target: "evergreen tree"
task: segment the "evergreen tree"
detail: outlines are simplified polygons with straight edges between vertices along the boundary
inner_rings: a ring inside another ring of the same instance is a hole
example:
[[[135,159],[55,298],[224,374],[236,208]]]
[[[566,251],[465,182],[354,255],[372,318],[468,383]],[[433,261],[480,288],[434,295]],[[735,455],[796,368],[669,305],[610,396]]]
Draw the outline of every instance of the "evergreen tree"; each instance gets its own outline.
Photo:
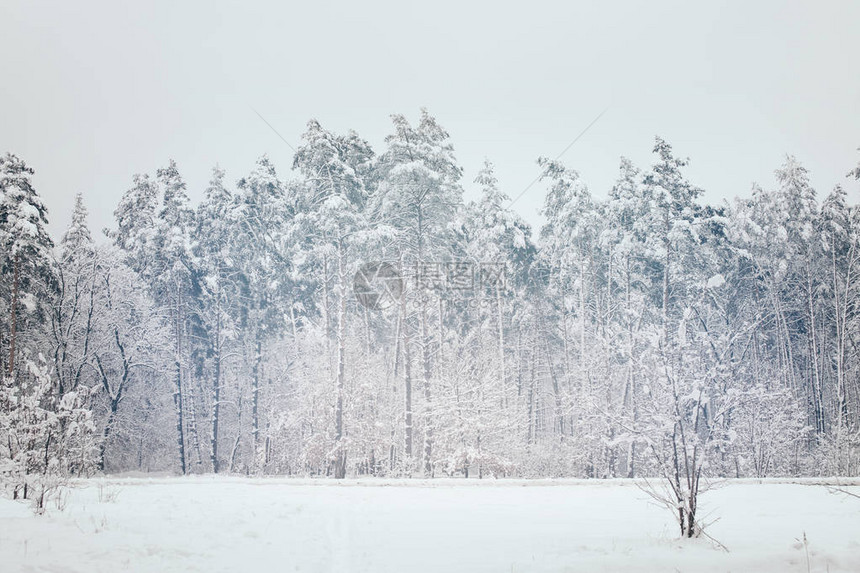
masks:
[[[58,395],[62,397],[67,391],[76,389],[81,381],[85,367],[89,364],[94,315],[97,311],[96,298],[98,270],[100,263],[87,223],[87,211],[84,205],[82,195],[77,194],[71,222],[63,236],[60,245],[60,258],[56,266],[58,287],[56,297],[52,302],[51,320],[54,364],[58,381]]]
[[[219,448],[221,428],[221,406],[225,380],[225,347],[235,340],[235,320],[238,307],[239,269],[233,255],[232,243],[236,229],[234,195],[224,184],[225,171],[215,166],[203,200],[197,210],[194,232],[194,255],[197,262],[200,283],[199,310],[206,335],[206,351],[212,357],[209,372],[211,379],[211,397],[210,460],[213,472],[218,473],[222,467],[222,460]]]
[[[348,366],[346,354],[348,333],[347,320],[348,280],[354,275],[358,260],[357,256],[370,239],[370,227],[365,208],[369,192],[368,181],[373,155],[369,145],[353,132],[344,137],[335,135],[323,129],[317,121],[311,120],[303,137],[303,144],[297,151],[294,162],[306,182],[299,200],[299,212],[294,221],[294,231],[300,230],[315,258],[321,261],[323,296],[323,310],[326,338],[330,335],[328,297],[329,272],[333,275],[334,288],[336,295],[336,355],[333,363],[331,355],[327,356],[327,364],[334,364],[331,376],[335,381],[335,422],[333,458],[334,476],[343,479],[346,474],[347,454],[345,442],[344,413],[344,396]]]
[[[299,294],[292,286],[297,282],[289,255],[291,249],[289,229],[294,212],[294,198],[288,195],[286,186],[278,177],[274,166],[267,156],[262,156],[249,176],[239,180],[235,212],[237,233],[235,237],[235,256],[240,268],[242,286],[239,322],[247,369],[250,373],[251,415],[251,450],[253,454],[250,466],[254,471],[261,471],[268,461],[268,439],[262,392],[264,379],[264,352],[268,342],[276,340],[286,325],[286,314],[280,309],[291,306]]]
[[[47,221],[47,209],[33,187],[31,178],[35,171],[16,155],[8,153],[0,158],[0,247],[2,251],[0,258],[0,290],[8,319],[8,332],[4,332],[3,342],[5,365],[4,371],[10,376],[15,376],[17,351],[28,334],[26,330],[32,320],[37,320],[43,310],[41,302],[44,298],[43,294],[53,291],[54,282],[51,254],[53,243],[46,229]]]
[[[462,208],[462,189],[458,183],[463,173],[455,158],[449,135],[427,111],[422,109],[418,125],[413,127],[403,115],[393,115],[394,133],[386,137],[387,149],[380,159],[379,171],[381,180],[376,199],[376,209],[379,219],[396,231],[395,254],[403,269],[409,269],[415,278],[416,286],[402,301],[400,318],[402,339],[399,343],[403,356],[406,397],[405,434],[405,464],[407,472],[412,470],[413,441],[412,366],[413,340],[417,338],[420,361],[424,408],[422,419],[424,443],[423,454],[423,471],[426,476],[433,475],[433,434],[436,423],[432,409],[433,356],[441,341],[431,339],[429,300],[433,290],[422,287],[437,282],[440,263],[454,257],[451,251],[455,230],[450,224],[452,215]]]

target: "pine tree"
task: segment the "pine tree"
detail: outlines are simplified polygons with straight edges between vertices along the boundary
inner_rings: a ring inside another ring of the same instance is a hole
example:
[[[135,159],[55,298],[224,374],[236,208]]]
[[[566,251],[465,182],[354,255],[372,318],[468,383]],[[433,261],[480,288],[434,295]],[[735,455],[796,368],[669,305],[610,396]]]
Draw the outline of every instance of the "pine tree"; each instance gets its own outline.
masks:
[[[262,392],[264,379],[264,352],[268,342],[276,340],[286,326],[285,315],[280,309],[291,305],[291,299],[299,294],[293,286],[296,282],[289,254],[291,249],[289,229],[294,212],[294,199],[288,195],[286,186],[278,177],[274,166],[265,154],[260,158],[251,174],[239,181],[235,212],[237,233],[235,240],[235,257],[239,263],[243,285],[241,314],[239,322],[251,381],[251,441],[253,454],[250,466],[255,471],[263,471],[268,459],[268,439]]]
[[[225,379],[225,346],[235,338],[235,318],[238,305],[238,269],[231,247],[236,229],[234,195],[224,184],[225,171],[215,166],[203,200],[197,211],[194,232],[194,248],[200,274],[200,311],[208,345],[207,351],[211,354],[211,397],[210,460],[214,474],[222,469],[219,447],[221,427],[221,405]]]
[[[184,183],[173,160],[167,167],[157,171],[157,181],[152,181],[148,175],[134,175],[134,186],[124,194],[115,212],[117,228],[107,233],[125,254],[127,263],[148,284],[153,297],[169,316],[173,343],[173,392],[176,427],[176,441],[181,473],[186,474],[188,467],[185,428],[185,396],[183,368],[187,368],[186,359],[187,344],[188,308],[192,269],[190,234],[193,218]],[[189,425],[192,436],[197,436],[193,415]],[[195,440],[193,445],[200,461],[199,441]],[[190,412],[194,413],[192,400]]]
[[[162,301],[171,319],[174,349],[173,365],[175,386],[174,397],[181,471],[187,473],[189,459],[186,438],[186,424],[191,441],[192,453],[196,454],[196,465],[203,463],[197,427],[195,397],[189,362],[190,341],[189,330],[191,318],[193,264],[191,248],[191,233],[194,213],[190,206],[185,184],[174,161],[170,160],[168,166],[157,171],[158,184],[161,191],[161,207],[156,218],[156,232],[154,238],[154,267],[159,270],[153,282],[154,299]]]
[[[54,364],[58,381],[58,396],[62,397],[68,391],[74,391],[81,382],[85,367],[89,364],[94,317],[97,312],[96,298],[98,270],[100,263],[87,223],[87,211],[84,205],[82,195],[77,194],[71,222],[60,242],[60,259],[56,267],[58,287],[56,296],[51,305],[51,320]]]
[[[376,210],[381,221],[397,231],[395,252],[402,268],[411,268],[417,280],[424,283],[435,274],[441,262],[452,258],[450,246],[453,242],[454,231],[449,224],[452,215],[462,208],[462,189],[458,183],[463,173],[455,158],[448,134],[426,110],[422,109],[419,123],[414,128],[403,115],[393,115],[394,133],[386,137],[387,149],[380,159],[379,175],[381,180],[376,199]],[[406,391],[405,439],[407,471],[411,471],[413,433],[412,368],[413,336],[418,339],[424,405],[423,420],[423,471],[426,476],[433,475],[433,434],[436,423],[433,412],[432,391],[434,344],[430,333],[429,298],[431,291],[420,287],[413,290],[411,304],[405,296],[401,302],[400,328]]]
[[[605,361],[599,359],[604,349],[597,345],[597,332],[594,327],[599,321],[598,283],[600,270],[599,243],[603,218],[600,204],[593,198],[577,172],[557,161],[541,158],[537,161],[543,171],[541,177],[551,182],[542,212],[548,221],[541,230],[540,272],[545,275],[547,299],[535,304],[538,348],[533,351],[534,370],[549,386],[554,401],[551,423],[553,442],[562,442],[575,420],[583,421],[589,430],[579,435],[579,446],[584,453],[587,476],[600,472],[603,437],[610,432],[605,423],[588,404],[594,403],[595,389],[591,383],[596,370]]]
[[[355,273],[357,260],[355,256],[369,240],[370,227],[365,208],[369,192],[367,182],[373,155],[369,145],[354,133],[339,137],[323,129],[317,121],[311,120],[303,137],[304,144],[297,150],[294,162],[307,183],[299,200],[299,212],[294,221],[295,230],[300,229],[316,258],[321,259],[322,283],[326,292],[329,279],[329,261],[333,259],[332,263],[336,296],[336,353],[333,376],[335,380],[335,423],[333,459],[334,474],[337,479],[346,476],[347,448],[345,444],[344,409],[344,397],[348,365],[346,364],[348,279]],[[329,313],[325,299],[323,313],[327,325]],[[331,355],[326,362],[331,364]]]
[[[8,361],[4,370],[9,376],[14,376],[16,369],[16,349],[20,346],[22,330],[27,325],[27,316],[38,316],[41,312],[41,294],[53,290],[54,280],[51,259],[52,241],[46,229],[47,221],[47,209],[33,187],[31,178],[35,171],[16,155],[8,153],[0,158],[0,246],[2,253],[0,260],[0,270],[3,280],[0,286],[9,322],[8,338],[6,344]]]
[[[461,470],[467,478],[473,468],[479,477],[485,474],[504,475],[511,463],[503,437],[514,430],[519,421],[516,411],[516,388],[511,376],[509,342],[516,327],[513,315],[517,310],[517,302],[523,295],[536,250],[531,240],[531,229],[518,215],[504,205],[511,200],[499,187],[492,164],[487,160],[473,182],[481,188],[479,200],[466,205],[457,223],[464,256],[473,273],[472,291],[467,293],[467,298],[449,306],[446,318],[445,354],[453,356],[440,382],[442,397],[449,406],[446,416],[454,421],[441,424],[448,435],[445,439],[450,455],[446,469],[449,474]],[[445,380],[454,382],[446,387]]]
[[[159,190],[156,182],[152,181],[147,174],[136,174],[133,179],[134,185],[124,193],[114,213],[117,226],[115,230],[107,231],[106,234],[113,240],[114,244],[127,254],[129,265],[151,285],[160,270],[155,266],[156,238],[157,227],[156,222],[159,204]]]
[[[703,192],[688,181],[682,173],[683,168],[689,164],[689,160],[675,157],[670,144],[657,136],[653,150],[659,159],[645,177],[645,183],[648,188],[649,197],[655,207],[651,212],[651,225],[648,238],[652,241],[651,249],[654,257],[660,261],[662,286],[660,295],[661,307],[661,322],[664,338],[668,341],[671,329],[670,320],[678,318],[677,308],[683,309],[683,280],[676,284],[674,278],[688,265],[695,266],[695,261],[688,258],[688,254],[695,255],[696,249],[691,247],[697,242],[698,208],[695,201]]]
[[[621,157],[619,176],[610,192],[606,208],[606,229],[601,235],[600,241],[607,260],[606,296],[607,322],[618,329],[619,351],[618,367],[623,370],[620,397],[620,415],[624,428],[635,426],[638,419],[642,387],[646,384],[639,363],[643,346],[642,325],[650,307],[647,290],[644,286],[647,282],[650,261],[647,248],[648,226],[650,206],[641,171],[627,158]],[[627,455],[623,462],[626,477],[636,477],[637,443],[629,431],[622,431],[617,439],[627,445]]]

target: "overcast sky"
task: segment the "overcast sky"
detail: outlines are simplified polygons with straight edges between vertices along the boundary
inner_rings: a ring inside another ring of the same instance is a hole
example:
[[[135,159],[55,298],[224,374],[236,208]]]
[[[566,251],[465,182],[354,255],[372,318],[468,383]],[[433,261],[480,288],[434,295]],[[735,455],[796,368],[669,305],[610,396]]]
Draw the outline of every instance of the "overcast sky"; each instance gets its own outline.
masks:
[[[605,196],[617,174],[620,155],[649,166],[654,135],[660,134],[692,161],[688,174],[712,202],[748,193],[753,181],[773,187],[773,172],[790,152],[809,168],[820,197],[842,182],[856,202],[860,189],[844,175],[860,161],[860,2],[573,2],[481,3],[434,1],[411,6],[405,2],[117,2],[53,2],[4,0],[0,7],[0,151],[15,151],[38,171],[34,183],[50,209],[51,229],[57,235],[69,223],[73,194],[83,191],[94,231],[112,224],[112,211],[136,172],[153,172],[174,157],[195,201],[202,195],[212,166],[219,162],[233,181],[250,171],[257,156],[268,152],[284,177],[289,174],[293,152],[253,113],[255,108],[294,146],[310,117],[336,132],[354,128],[381,152],[393,112],[415,118],[425,105],[450,132],[469,187],[485,156],[494,162],[504,190],[515,197],[537,176],[536,157],[557,155],[605,108],[609,110],[563,157],[598,196]],[[535,184],[515,206],[534,224],[545,188]]]

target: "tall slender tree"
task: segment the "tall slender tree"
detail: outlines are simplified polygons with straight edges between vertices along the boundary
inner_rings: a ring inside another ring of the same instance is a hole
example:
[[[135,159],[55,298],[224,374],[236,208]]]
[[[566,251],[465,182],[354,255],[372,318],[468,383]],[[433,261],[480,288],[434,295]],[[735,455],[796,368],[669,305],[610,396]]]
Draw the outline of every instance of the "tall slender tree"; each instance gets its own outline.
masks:
[[[2,251],[0,262],[3,280],[0,284],[9,320],[5,339],[6,347],[4,372],[11,377],[15,376],[17,353],[22,337],[31,317],[37,317],[44,309],[40,301],[44,299],[40,294],[54,290],[54,279],[51,258],[52,240],[47,231],[47,209],[32,184],[32,177],[35,172],[18,156],[8,153],[0,158],[0,247]]]

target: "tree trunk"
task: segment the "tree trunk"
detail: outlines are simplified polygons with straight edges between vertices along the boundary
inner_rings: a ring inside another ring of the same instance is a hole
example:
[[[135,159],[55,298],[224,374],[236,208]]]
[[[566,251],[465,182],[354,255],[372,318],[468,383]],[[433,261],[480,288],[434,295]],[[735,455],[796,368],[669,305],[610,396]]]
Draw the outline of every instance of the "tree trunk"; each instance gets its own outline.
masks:
[[[535,422],[536,414],[535,416],[534,392],[536,369],[536,354],[535,343],[532,347],[531,356],[531,362],[529,386],[527,394],[528,415],[527,430],[527,444],[533,444],[535,441],[536,431]]]
[[[217,474],[220,470],[218,446],[220,406],[221,376],[221,323],[220,290],[221,285],[219,268],[216,298],[216,320],[214,354],[214,371],[212,393],[213,398],[212,411],[211,436],[211,461],[213,472]]]
[[[412,469],[413,443],[413,422],[412,389],[411,354],[411,342],[409,332],[409,326],[407,322],[405,296],[401,298],[401,308],[402,320],[401,325],[402,347],[404,358],[405,406],[405,452],[407,473],[411,473]]]
[[[196,455],[196,460],[195,465],[199,467],[202,465],[202,457],[196,417],[196,404],[195,381],[192,376],[189,388],[188,398],[189,420],[189,431],[193,448]]]
[[[252,429],[253,459],[252,463],[255,469],[259,469],[260,454],[259,449],[260,434],[259,429],[259,407],[260,385],[261,353],[261,334],[260,325],[258,324],[255,332],[254,361],[252,371]]]
[[[9,369],[8,376],[14,377],[15,359],[16,333],[17,323],[17,305],[19,294],[19,254],[14,255],[13,270],[13,286],[12,299],[10,307],[10,324],[11,322],[10,337]]]
[[[505,356],[504,316],[500,287],[497,283],[496,288],[497,322],[498,328],[498,345],[497,349],[499,364],[499,374],[502,394],[503,392],[501,407],[507,410],[507,399],[508,395],[506,382],[507,376]]]
[[[177,440],[179,452],[181,472],[184,476],[187,472],[187,465],[185,443],[184,406],[183,401],[182,374],[181,359],[182,355],[183,329],[183,323],[181,294],[177,292],[174,299],[175,305],[173,311],[174,345],[174,377],[174,402],[176,417]]]
[[[806,266],[806,272],[807,308],[809,315],[810,324],[809,335],[809,341],[811,348],[811,361],[813,369],[813,385],[815,416],[818,430],[822,433],[825,431],[824,422],[824,413],[822,384],[818,362],[818,349],[819,347],[817,339],[813,293],[812,278],[809,267],[809,262],[807,259]]]
[[[99,450],[98,469],[103,472],[105,468],[105,454],[109,436],[115,421],[118,408],[118,399],[111,398],[109,406],[109,415],[105,427],[103,431],[102,440],[99,446]]]
[[[179,454],[181,471],[184,476],[187,472],[186,463],[184,430],[183,407],[181,369],[180,363],[177,356],[174,363],[175,374],[174,403],[176,415],[177,442]]]
[[[427,323],[426,308],[426,304],[422,302],[421,316],[422,344],[423,388],[425,403],[424,451],[424,471],[425,477],[433,477],[432,453],[433,443],[433,418],[430,383],[431,379],[430,344]]]
[[[335,415],[335,431],[336,453],[334,475],[335,479],[344,479],[346,472],[346,453],[343,442],[343,413],[345,370],[345,355],[346,335],[345,331],[346,313],[345,273],[343,261],[342,245],[339,243],[338,268],[338,292],[337,341],[336,394],[337,392]]]
[[[664,343],[668,342],[668,321],[669,299],[670,264],[671,260],[670,254],[671,252],[671,244],[668,238],[664,240],[664,245],[666,252],[663,273],[662,298],[661,318]]]

